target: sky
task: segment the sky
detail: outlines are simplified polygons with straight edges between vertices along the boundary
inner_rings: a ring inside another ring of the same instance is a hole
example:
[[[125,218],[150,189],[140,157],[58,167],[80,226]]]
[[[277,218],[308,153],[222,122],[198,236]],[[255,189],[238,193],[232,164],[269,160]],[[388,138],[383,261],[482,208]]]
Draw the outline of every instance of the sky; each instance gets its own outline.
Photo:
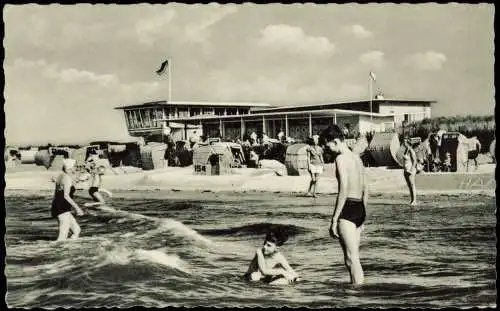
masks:
[[[134,5],[4,5],[3,16],[5,26],[4,49],[6,140],[8,144],[39,143],[72,143],[103,139],[127,141],[129,138],[122,112],[114,107],[168,99],[170,78],[173,101],[228,101],[263,102],[272,105],[284,105],[355,100],[369,99],[369,71],[376,74],[375,90],[380,89],[387,98],[437,100],[432,109],[433,116],[474,115],[494,115],[494,6],[490,4],[334,4],[200,5],[169,4],[165,5],[138,4]],[[166,58],[171,58],[171,75],[158,76],[155,72]]]

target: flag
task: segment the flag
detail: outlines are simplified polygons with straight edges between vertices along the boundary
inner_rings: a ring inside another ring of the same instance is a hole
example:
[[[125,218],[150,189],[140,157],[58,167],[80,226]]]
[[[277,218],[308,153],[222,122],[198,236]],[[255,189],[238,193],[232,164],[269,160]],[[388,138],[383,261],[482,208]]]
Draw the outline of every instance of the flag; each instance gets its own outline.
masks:
[[[376,81],[376,77],[374,73],[371,71],[370,72],[369,76],[370,74],[370,77],[374,80],[372,81]]]
[[[165,74],[164,73],[169,65],[168,60],[169,59],[165,60],[163,63],[162,62],[160,68],[155,72],[159,75]]]

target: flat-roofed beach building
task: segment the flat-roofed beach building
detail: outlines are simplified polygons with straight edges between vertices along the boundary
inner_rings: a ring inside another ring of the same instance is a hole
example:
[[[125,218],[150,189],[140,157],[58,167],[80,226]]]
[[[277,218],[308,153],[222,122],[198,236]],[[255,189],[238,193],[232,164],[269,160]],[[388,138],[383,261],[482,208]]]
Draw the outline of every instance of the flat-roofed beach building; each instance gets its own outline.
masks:
[[[253,132],[259,133],[265,133],[270,137],[276,137],[280,129],[287,136],[297,139],[304,139],[320,132],[329,125],[334,124],[345,127],[352,133],[359,133],[393,131],[404,122],[410,122],[422,120],[431,117],[431,106],[435,101],[427,100],[380,99],[344,102],[333,102],[303,105],[289,105],[277,107],[254,106],[243,114],[201,114],[194,116],[171,116],[162,120],[166,122],[174,122],[185,127],[200,125],[209,136],[221,135],[223,137],[232,139],[241,138],[246,134]]]

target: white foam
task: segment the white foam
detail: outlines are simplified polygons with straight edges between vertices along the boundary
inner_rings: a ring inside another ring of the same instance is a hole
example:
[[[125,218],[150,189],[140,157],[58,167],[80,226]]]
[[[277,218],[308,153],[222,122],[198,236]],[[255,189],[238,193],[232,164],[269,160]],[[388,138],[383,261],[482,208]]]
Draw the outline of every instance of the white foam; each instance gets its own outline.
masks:
[[[147,250],[139,249],[135,251],[135,255],[139,260],[143,260],[151,262],[157,264],[170,267],[182,271],[186,273],[190,273],[187,268],[187,264],[180,259],[177,255],[166,255],[163,251],[159,250]]]
[[[160,224],[159,227],[161,229],[172,231],[186,237],[201,241],[204,243],[211,245],[213,242],[201,235],[199,233],[180,222],[172,219],[162,219]]]
[[[113,213],[117,215],[120,215],[129,219],[145,219],[160,223],[157,229],[152,231],[155,232],[167,230],[182,236],[191,238],[202,242],[206,244],[212,245],[213,242],[199,234],[199,233],[180,222],[172,219],[166,219],[155,217],[148,216],[137,213],[125,211],[118,210],[112,207],[105,205],[101,205],[96,207],[97,208],[104,211]],[[120,220],[117,222],[120,223]]]

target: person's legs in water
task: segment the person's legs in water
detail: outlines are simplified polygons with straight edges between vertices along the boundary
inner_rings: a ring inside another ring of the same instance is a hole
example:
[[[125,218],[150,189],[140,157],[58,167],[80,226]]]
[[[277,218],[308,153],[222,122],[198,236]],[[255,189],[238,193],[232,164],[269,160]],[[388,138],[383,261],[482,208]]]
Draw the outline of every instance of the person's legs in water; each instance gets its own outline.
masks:
[[[92,187],[89,189],[89,193],[92,198],[95,202],[99,202],[103,204],[105,203],[105,201],[101,194],[99,193],[99,189],[96,187]]]
[[[70,239],[77,239],[79,236],[81,231],[80,227],[77,222],[73,215],[70,212],[70,228],[72,232],[72,235]]]
[[[344,256],[345,264],[350,273],[351,283],[357,285],[361,285],[364,281],[364,275],[360,261],[359,250],[361,227],[357,228],[353,222],[343,219],[339,219],[338,223],[338,227],[342,248],[344,252]]]
[[[99,203],[105,204],[105,201],[101,194],[97,191],[93,194],[93,197],[96,202],[101,202]]]
[[[66,212],[56,216],[58,217],[59,231],[57,241],[63,241],[67,239],[68,237],[69,232],[71,224],[71,222],[70,215],[72,218],[71,212]]]

